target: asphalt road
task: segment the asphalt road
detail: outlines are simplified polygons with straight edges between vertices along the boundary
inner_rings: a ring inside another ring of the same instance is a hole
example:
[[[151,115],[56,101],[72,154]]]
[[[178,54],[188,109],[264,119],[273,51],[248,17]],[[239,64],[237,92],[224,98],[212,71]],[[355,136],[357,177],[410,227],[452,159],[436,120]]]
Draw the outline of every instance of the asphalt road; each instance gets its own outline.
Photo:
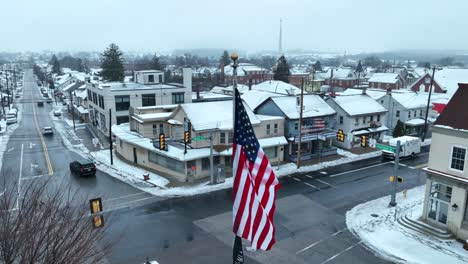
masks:
[[[393,162],[374,159],[340,166],[318,172],[293,175],[281,179],[281,187],[279,191],[275,219],[277,230],[277,243],[271,252],[255,253],[244,252],[247,256],[245,263],[366,263],[387,263],[363,246],[359,240],[346,229],[345,217],[346,211],[361,203],[381,197],[389,194],[391,187],[388,177],[393,174]],[[223,190],[218,192],[191,197],[165,200],[134,208],[113,212],[108,239],[117,241],[110,259],[110,263],[141,263],[148,257],[163,263],[231,263],[233,236],[231,230],[232,213],[231,190]],[[422,153],[415,158],[402,160],[399,174],[405,180],[397,186],[399,191],[424,184],[424,175],[419,168],[426,166],[429,153]]]
[[[69,151],[65,146],[61,137],[57,132],[52,136],[42,136],[40,129],[45,126],[55,127],[50,116],[54,103],[50,104],[45,102],[43,108],[37,105],[37,101],[45,101],[46,98],[42,97],[31,70],[25,72],[22,98],[16,99],[16,105],[20,110],[22,117],[18,127],[10,137],[3,159],[3,165],[1,169],[2,180],[0,182],[2,190],[10,186],[16,186],[20,182],[20,187],[32,181],[49,181],[48,185],[54,188],[66,188],[70,187],[78,192],[77,202],[93,197],[101,197],[114,205],[126,204],[135,200],[149,197],[151,196],[98,170],[96,177],[83,178],[70,174],[69,163],[79,157],[76,153]]]

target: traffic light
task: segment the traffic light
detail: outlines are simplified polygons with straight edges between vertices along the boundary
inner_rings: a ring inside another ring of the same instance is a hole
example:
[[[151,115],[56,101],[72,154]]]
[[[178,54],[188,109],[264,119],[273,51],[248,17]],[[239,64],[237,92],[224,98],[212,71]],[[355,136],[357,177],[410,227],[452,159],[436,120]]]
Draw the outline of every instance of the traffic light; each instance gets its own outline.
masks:
[[[337,141],[342,142],[344,142],[345,135],[343,131],[344,130],[339,129],[341,130],[338,130],[336,137]]]
[[[395,178],[394,176],[390,176],[389,179],[390,182],[394,182]]]
[[[162,134],[159,134],[159,149],[162,150],[166,150],[165,137],[164,133],[160,133]]]
[[[92,223],[95,228],[99,228],[104,226],[104,217],[101,215],[96,215],[98,216],[93,216],[92,219]]]
[[[403,182],[403,178],[400,176],[398,176],[397,179],[398,182],[402,183]]]
[[[184,143],[188,144],[189,142],[190,144],[191,138],[190,131],[185,131],[184,134]]]
[[[361,147],[367,147],[368,145],[368,136],[364,135],[362,135],[361,138]]]
[[[95,214],[101,212],[102,212],[102,203],[101,198],[95,198],[90,200],[90,206],[91,214]]]
[[[90,200],[90,209],[92,217],[92,223],[95,228],[99,228],[103,226],[104,226],[104,218],[102,214],[99,214],[103,211],[102,202],[101,198],[95,198]]]

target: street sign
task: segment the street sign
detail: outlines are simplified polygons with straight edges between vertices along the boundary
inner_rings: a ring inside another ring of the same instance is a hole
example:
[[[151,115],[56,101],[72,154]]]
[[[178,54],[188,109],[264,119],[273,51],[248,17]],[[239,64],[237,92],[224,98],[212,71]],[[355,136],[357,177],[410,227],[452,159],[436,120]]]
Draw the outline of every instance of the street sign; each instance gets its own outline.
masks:
[[[197,136],[191,139],[194,141],[197,141],[206,140],[206,138],[202,136]]]
[[[376,148],[392,152],[396,153],[395,152],[396,148],[395,147],[381,144],[378,144],[377,142],[376,147]]]

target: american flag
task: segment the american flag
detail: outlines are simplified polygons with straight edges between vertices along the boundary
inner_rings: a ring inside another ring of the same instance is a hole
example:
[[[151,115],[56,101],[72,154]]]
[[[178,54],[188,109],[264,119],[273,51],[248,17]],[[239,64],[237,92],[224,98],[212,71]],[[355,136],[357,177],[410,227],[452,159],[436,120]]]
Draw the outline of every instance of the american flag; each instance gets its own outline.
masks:
[[[234,205],[233,206],[233,231],[237,236],[250,240],[252,249],[258,249],[269,250],[275,242],[275,228],[273,222],[273,217],[275,209],[276,192],[280,186],[276,178],[271,166],[256,137],[238,91],[235,88],[234,105],[235,103],[234,126],[233,159],[233,175],[234,179],[233,194]]]

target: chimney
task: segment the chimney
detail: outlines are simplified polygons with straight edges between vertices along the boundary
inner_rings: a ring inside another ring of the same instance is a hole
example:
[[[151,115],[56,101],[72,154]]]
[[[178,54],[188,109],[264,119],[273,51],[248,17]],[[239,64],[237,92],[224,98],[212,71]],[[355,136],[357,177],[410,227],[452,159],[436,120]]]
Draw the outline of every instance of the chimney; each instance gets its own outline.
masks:
[[[196,90],[196,97],[198,101],[200,98],[200,85],[198,82]]]
[[[191,94],[192,90],[192,69],[190,68],[183,68],[182,72],[183,74],[183,85],[185,88],[186,89],[190,91]]]
[[[252,80],[250,77],[248,87],[249,87],[249,91],[252,90]]]
[[[388,88],[386,90],[386,95],[390,95],[391,94],[391,90],[392,89]]]

